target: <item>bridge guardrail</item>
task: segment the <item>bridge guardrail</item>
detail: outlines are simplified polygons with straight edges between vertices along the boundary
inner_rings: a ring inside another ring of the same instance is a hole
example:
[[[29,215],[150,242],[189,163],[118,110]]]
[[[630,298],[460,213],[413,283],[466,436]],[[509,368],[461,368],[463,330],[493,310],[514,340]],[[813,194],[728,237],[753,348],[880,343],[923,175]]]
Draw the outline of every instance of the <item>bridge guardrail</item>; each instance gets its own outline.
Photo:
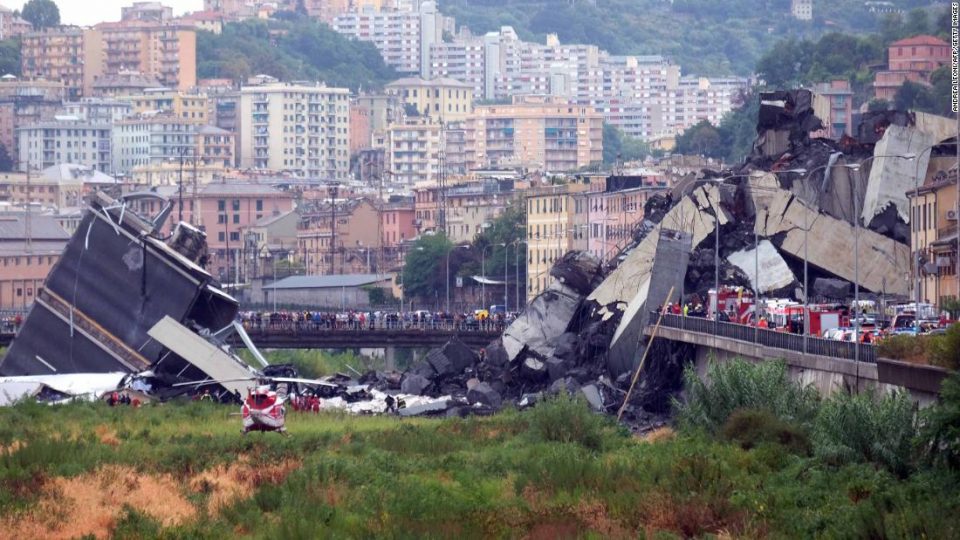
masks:
[[[355,332],[359,333],[372,331],[411,332],[421,331],[426,332],[490,333],[503,332],[506,324],[493,322],[470,323],[466,322],[390,322],[362,323],[356,322],[320,323],[309,321],[290,321],[253,323],[244,320],[243,325],[248,333],[262,334],[279,333],[292,333],[319,334],[333,332]]]
[[[857,358],[857,343],[832,340],[809,336],[804,340],[805,336],[727,322],[721,322],[699,317],[694,317],[671,314],[664,314],[661,326],[692,331],[774,348],[822,356],[852,360]],[[876,347],[871,344],[859,343],[859,361],[875,363],[877,358]]]

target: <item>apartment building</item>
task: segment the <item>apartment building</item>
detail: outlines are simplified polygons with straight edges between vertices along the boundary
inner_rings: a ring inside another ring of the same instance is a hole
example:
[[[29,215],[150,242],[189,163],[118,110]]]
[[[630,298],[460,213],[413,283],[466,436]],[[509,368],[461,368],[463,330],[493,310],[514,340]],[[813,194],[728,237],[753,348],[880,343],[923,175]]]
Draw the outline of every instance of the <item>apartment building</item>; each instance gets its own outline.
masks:
[[[84,195],[102,186],[115,183],[113,178],[99,171],[76,164],[57,164],[41,171],[32,172],[29,176],[25,173],[0,173],[0,201],[14,205],[22,205],[26,203],[32,203],[55,209],[75,209],[84,206]]]
[[[121,21],[136,21],[157,23],[168,21],[173,19],[173,12],[172,8],[155,1],[145,1],[141,2],[134,2],[129,6],[121,7]]]
[[[446,235],[452,240],[469,242],[504,211],[519,195],[515,188],[515,181],[486,178],[478,180],[454,182],[442,187],[436,184],[421,184],[414,189],[415,199],[415,224],[418,231],[439,231],[445,228]],[[443,228],[443,214],[446,214],[446,224]]]
[[[99,76],[127,71],[136,71],[155,78],[164,86],[180,90],[186,90],[196,85],[196,30],[191,26],[172,22],[158,23],[143,21],[123,21],[115,23],[100,23],[94,27],[87,39],[86,50],[90,61],[87,65],[90,69],[85,79],[86,92],[92,91],[92,85]]]
[[[571,171],[602,161],[602,116],[591,107],[577,105],[560,98],[548,96],[515,96],[511,104],[478,106],[465,123],[466,160],[468,169],[510,165],[525,166],[553,172]]]
[[[92,69],[95,73],[99,58],[94,50],[84,45],[95,39],[96,31],[77,27],[63,26],[24,34],[21,43],[21,71],[24,79],[45,79],[51,81],[61,81],[66,89],[66,98],[75,99],[84,94],[85,79],[89,76]]]
[[[66,91],[63,82],[43,80],[23,80],[15,78],[5,77],[0,79],[0,142],[6,149],[15,162],[19,160],[19,139],[16,131],[18,127],[53,119],[62,106]]]
[[[838,140],[845,135],[852,137],[853,93],[848,80],[841,79],[816,84],[813,89],[814,97],[813,105],[816,116],[821,119],[825,127],[822,131],[815,132],[810,136],[822,136]]]
[[[140,94],[125,96],[117,99],[130,103],[132,113],[138,114],[153,113],[161,113],[171,115],[186,122],[201,124],[206,124],[211,121],[209,117],[210,101],[206,94],[200,93],[177,91],[173,91],[166,89],[153,89]]]
[[[659,193],[663,193],[667,188],[654,185],[643,176],[611,176],[597,178],[591,184],[590,189],[582,194],[586,197],[587,215],[585,236],[587,240],[587,249],[603,263],[610,262],[632,240],[635,229],[644,219],[644,206],[649,198]]]
[[[874,83],[876,98],[892,101],[900,87],[907,81],[923,84],[929,84],[929,79],[932,72],[948,63],[950,58],[950,47],[948,43],[936,37],[927,35],[920,35],[893,42],[888,48],[888,69],[877,72]]]
[[[955,157],[938,157],[931,159],[925,184],[917,190],[911,190],[908,194],[911,207],[911,241],[914,261],[911,283],[915,294],[918,286],[921,301],[940,306],[947,297],[957,298],[960,293],[960,277],[957,272],[958,246],[958,229],[959,217],[956,166]]]
[[[130,115],[132,110],[131,104],[126,101],[96,98],[82,98],[78,100],[64,103],[59,114],[75,117],[81,120],[100,123],[111,123],[116,122]]]
[[[414,114],[429,118],[442,124],[465,120],[473,110],[473,89],[471,85],[455,80],[447,78],[439,78],[428,80],[417,77],[410,77],[397,80],[386,85],[385,90],[388,95],[395,96],[404,107],[407,114]]]
[[[239,162],[241,168],[266,169],[290,172],[301,177],[345,179],[349,172],[349,89],[316,85],[270,84],[243,88],[240,94],[238,122],[239,126]]]
[[[165,163],[179,163],[182,158],[190,164],[198,156],[198,165],[207,165],[223,168],[233,167],[236,161],[234,152],[235,138],[232,133],[213,126],[197,124],[172,115],[139,115],[116,122],[113,127],[112,145],[113,151],[113,174],[132,174],[137,168]]]
[[[443,143],[441,126],[424,117],[405,117],[401,121],[390,126],[387,131],[387,167],[394,181],[410,186],[423,182],[434,183],[438,181],[440,173],[440,156]]]
[[[0,39],[10,39],[31,32],[33,29],[32,24],[17,15],[16,16],[12,10],[0,5]]]
[[[17,128],[19,154],[18,163],[18,170],[22,171],[33,170],[38,171],[62,163],[79,164],[102,172],[111,172],[113,164],[111,147],[112,125],[105,123],[71,119],[40,122]]]
[[[161,88],[162,84],[154,77],[135,71],[124,70],[118,73],[101,75],[90,84],[90,93],[92,97],[115,99],[124,97],[144,94],[145,90]]]
[[[527,222],[526,239],[528,245],[527,256],[527,297],[533,297],[545,290],[554,279],[548,273],[554,263],[577,244],[581,235],[575,227],[584,223],[583,215],[588,212],[586,201],[582,194],[590,188],[589,183],[574,182],[568,184],[549,186],[533,187],[525,192]]]
[[[320,275],[352,273],[365,268],[367,260],[376,261],[374,250],[378,248],[378,228],[376,224],[381,217],[373,202],[365,198],[321,202],[317,207],[303,212],[301,224],[297,233],[297,249],[298,257],[309,275]]]
[[[332,28],[338,32],[358,40],[372,42],[381,53],[385,62],[402,74],[415,75],[430,73],[430,45],[441,41],[445,20],[437,11],[436,2],[426,1],[420,4],[417,11],[381,11],[373,9],[363,9],[347,13],[334,17],[331,24]]]
[[[416,210],[414,201],[400,201],[383,204],[381,210],[382,245],[387,248],[396,248],[406,241],[413,239],[418,233],[416,225]]]

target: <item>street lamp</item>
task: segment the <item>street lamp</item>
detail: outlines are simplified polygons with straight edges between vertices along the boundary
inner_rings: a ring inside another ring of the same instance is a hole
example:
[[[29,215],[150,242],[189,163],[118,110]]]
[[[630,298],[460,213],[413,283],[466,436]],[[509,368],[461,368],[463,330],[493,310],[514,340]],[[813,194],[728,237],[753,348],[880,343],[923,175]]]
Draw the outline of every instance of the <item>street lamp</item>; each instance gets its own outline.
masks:
[[[489,244],[484,246],[481,251],[481,274],[483,278],[483,281],[481,281],[481,307],[485,305],[486,301],[485,290],[485,282],[486,278],[485,269],[485,253],[488,248],[496,246],[505,246],[505,243],[500,243],[496,244]]]
[[[860,327],[859,278],[859,238],[860,222],[861,216],[859,215],[860,179],[860,171],[862,166],[866,163],[873,160],[878,157],[887,158],[895,158],[911,160],[916,158],[916,154],[908,154],[904,155],[876,155],[870,156],[859,163],[842,165],[846,168],[855,172],[855,182],[854,189],[855,193],[853,198],[854,210],[853,214],[855,229],[855,276],[854,285],[855,289],[854,312],[855,319],[854,330],[854,340],[855,362],[859,364]],[[859,375],[857,372],[857,385],[859,388]],[[917,308],[919,311],[919,304]]]
[[[449,284],[450,274],[450,254],[456,249],[469,249],[471,245],[468,244],[464,245],[460,245],[451,247],[448,251],[446,255],[446,306],[445,311],[448,315],[450,312],[450,288]]]
[[[714,210],[715,216],[715,229],[714,233],[715,239],[715,292],[713,310],[715,328],[719,321],[719,247],[720,225],[720,203],[718,199]],[[750,178],[750,173],[746,174],[737,174],[724,177],[717,180],[717,184],[721,184],[727,180],[740,177]],[[757,282],[759,284],[759,276],[756,276]],[[798,170],[792,170],[787,172],[795,172]],[[756,225],[755,228],[755,236],[756,234]]]
[[[515,300],[516,308],[515,312],[520,312],[520,296],[519,263],[519,244],[525,244],[529,247],[528,241],[524,239],[517,239],[511,244],[515,246]],[[527,261],[527,257],[525,255],[525,262]],[[505,307],[509,310],[509,305]]]

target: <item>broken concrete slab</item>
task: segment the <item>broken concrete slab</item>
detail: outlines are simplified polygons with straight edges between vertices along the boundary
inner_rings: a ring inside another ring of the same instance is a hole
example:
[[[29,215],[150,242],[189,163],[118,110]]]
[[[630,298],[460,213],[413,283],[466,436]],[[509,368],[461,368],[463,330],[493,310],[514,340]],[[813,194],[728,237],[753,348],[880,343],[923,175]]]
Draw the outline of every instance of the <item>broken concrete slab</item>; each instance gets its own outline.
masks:
[[[495,390],[486,382],[481,382],[469,390],[468,389],[467,396],[468,402],[472,405],[479,403],[497,409],[501,407],[502,403],[502,399],[499,393]]]
[[[661,228],[659,232],[659,240],[649,278],[630,302],[611,341],[606,367],[615,375],[632,369],[639,360],[638,354],[644,329],[648,323],[650,313],[669,299],[670,303],[679,301],[683,291],[683,284],[687,271],[692,242],[691,235],[685,232]]]
[[[796,283],[796,277],[772,243],[764,238],[756,248],[746,249],[730,254],[726,259],[732,264],[740,269],[749,278],[752,288],[761,294],[785,288]],[[759,282],[756,274],[759,266]]]
[[[445,343],[441,350],[444,356],[449,360],[453,367],[455,373],[461,373],[467,368],[473,366],[477,360],[476,354],[460,340],[455,337]]]
[[[817,297],[835,300],[845,300],[851,296],[853,291],[853,287],[851,283],[843,280],[828,278],[815,278],[813,285],[813,295]]]
[[[502,342],[510,361],[514,361],[525,347],[544,358],[553,356],[556,338],[566,332],[582,300],[582,296],[573,289],[559,282],[554,282],[542,293],[535,298],[515,321],[508,326],[503,335]]]
[[[429,415],[437,415],[446,412],[450,405],[450,402],[446,400],[441,400],[437,401],[414,406],[411,406],[399,409],[398,414],[402,417],[409,417]]]
[[[535,382],[546,380],[548,376],[548,372],[546,363],[537,359],[532,357],[527,357],[521,365],[521,371],[528,380]]]
[[[935,142],[932,136],[915,128],[890,125],[875,147],[873,165],[869,172],[861,215],[864,224],[868,224],[889,205],[894,205],[900,218],[906,223],[910,223],[910,208],[906,193],[919,186],[918,173],[926,171],[930,155],[927,149]],[[914,156],[912,160],[898,156]]]
[[[408,373],[400,383],[400,389],[402,393],[413,395],[422,395],[427,388],[432,384],[431,381],[419,375],[411,373]]]
[[[601,274],[601,267],[599,259],[591,253],[583,251],[569,251],[550,268],[550,275],[579,294],[584,295],[588,294],[595,288],[597,279]]]
[[[719,214],[719,222],[721,226],[731,222],[731,215],[719,204],[723,197],[717,185],[701,186],[669,210],[662,221],[628,254],[626,258],[587,298],[602,306],[606,306],[618,302],[630,302],[637,294],[649,276],[655,258],[660,237],[659,230],[666,229],[688,232],[691,238],[691,246],[696,247],[714,232],[717,220],[713,214]]]
[[[804,225],[809,224],[810,229],[807,236],[809,264],[845,280],[856,281],[857,276],[856,267],[859,258],[859,281],[863,290],[904,295],[909,294],[909,283],[902,278],[910,273],[910,251],[908,246],[864,228],[859,228],[859,254],[855,248],[855,228],[846,222],[813,211],[790,192],[779,189],[771,199],[769,208],[763,210],[757,221],[758,232],[761,236],[782,238],[778,247],[781,251],[802,259],[804,255]]]
[[[547,367],[548,376],[550,381],[552,382],[565,376],[568,368],[566,362],[560,358],[552,357],[547,359],[545,363]]]
[[[595,383],[581,387],[581,392],[592,409],[598,412],[602,412],[604,409],[604,401],[601,392]]]

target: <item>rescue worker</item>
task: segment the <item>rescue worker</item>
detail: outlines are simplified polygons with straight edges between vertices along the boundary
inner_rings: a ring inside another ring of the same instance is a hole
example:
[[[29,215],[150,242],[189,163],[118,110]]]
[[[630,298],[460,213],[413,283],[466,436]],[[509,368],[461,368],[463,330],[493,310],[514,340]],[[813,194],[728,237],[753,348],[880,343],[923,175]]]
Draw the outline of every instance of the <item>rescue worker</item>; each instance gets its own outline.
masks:
[[[396,405],[396,401],[393,396],[388,394],[385,399],[386,406],[385,413],[396,413],[397,411]]]

